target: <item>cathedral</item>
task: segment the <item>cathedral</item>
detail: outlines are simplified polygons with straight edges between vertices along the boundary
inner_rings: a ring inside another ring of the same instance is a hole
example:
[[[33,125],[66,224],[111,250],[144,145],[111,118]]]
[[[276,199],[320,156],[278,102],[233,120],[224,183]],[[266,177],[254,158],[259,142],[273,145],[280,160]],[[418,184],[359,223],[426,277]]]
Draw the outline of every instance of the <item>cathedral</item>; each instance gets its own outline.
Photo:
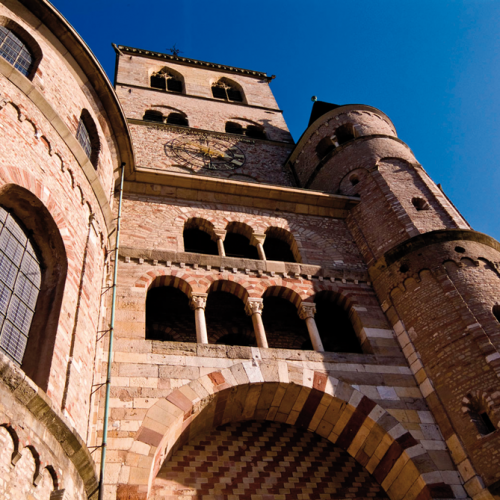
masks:
[[[473,230],[441,188],[432,181],[385,113],[368,105],[342,105],[316,101],[301,139],[295,144],[272,92],[272,76],[256,71],[116,44],[115,82],[111,83],[85,42],[48,0],[1,0],[0,13],[0,497],[9,500],[289,500],[344,499],[363,500],[500,499],[500,242]]]

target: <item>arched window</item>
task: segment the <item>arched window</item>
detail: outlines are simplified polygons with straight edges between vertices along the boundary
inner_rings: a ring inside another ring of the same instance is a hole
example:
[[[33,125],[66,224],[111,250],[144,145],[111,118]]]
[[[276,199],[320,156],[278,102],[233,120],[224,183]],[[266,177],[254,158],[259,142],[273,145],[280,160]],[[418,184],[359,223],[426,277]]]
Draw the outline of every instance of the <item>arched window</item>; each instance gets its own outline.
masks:
[[[0,206],[0,348],[13,360],[21,366],[41,285],[41,270],[39,258],[25,228],[8,212]]]
[[[173,71],[166,68],[159,71],[152,74],[150,79],[150,83],[151,87],[163,90],[169,90],[167,91],[182,93],[183,91],[183,85],[182,76]]]
[[[195,318],[193,312],[189,306],[189,300],[186,294],[179,289],[172,286],[160,286],[162,287],[152,288],[148,291],[146,302],[146,339],[153,340],[188,342],[196,342],[196,335]]]
[[[184,247],[186,252],[199,253],[209,255],[218,255],[218,250],[213,226],[209,221],[199,218],[190,218],[185,224],[183,233]]]
[[[228,101],[239,102],[243,102],[243,94],[240,88],[235,83],[223,78],[218,81],[212,85],[212,94],[214,98],[223,99]]]
[[[244,130],[242,126],[238,123],[232,122],[227,122],[225,126],[225,132],[228,133],[243,135],[244,134]]]
[[[209,290],[205,312],[207,329],[208,340],[210,344],[219,344],[243,346],[256,346],[256,341],[251,318],[245,313],[245,305],[248,295],[243,287],[233,282],[222,280],[213,282]]]
[[[283,228],[272,227],[265,230],[266,237],[263,245],[265,254],[267,260],[290,262],[301,262],[300,257],[295,239],[291,233]]]
[[[494,305],[492,309],[492,312],[498,322],[500,322],[500,305]]]
[[[227,122],[224,130],[228,133],[243,135],[253,138],[266,140],[267,138],[264,127],[258,125],[254,125],[250,124],[245,129],[241,124],[234,122]]]
[[[462,411],[469,416],[472,422],[473,422],[481,436],[486,436],[497,430],[497,429],[490,415],[490,409],[487,400],[487,395],[477,392],[472,394],[468,394],[466,398],[463,399],[464,407],[462,407]]]
[[[96,126],[89,112],[83,108],[77,130],[76,137],[81,146],[94,167],[97,170],[100,147],[100,141]]]
[[[320,140],[316,147],[316,151],[318,158],[322,158],[336,147],[334,143],[330,137],[324,137],[324,138]]]
[[[363,353],[358,339],[348,315],[341,305],[336,301],[337,297],[331,292],[322,291],[315,295],[316,311],[315,320],[325,351],[332,352]]]
[[[7,353],[38,386],[46,391],[54,354],[55,341],[67,272],[67,258],[63,241],[58,228],[48,209],[30,192],[19,186],[10,184],[2,186],[0,192],[0,349]]]
[[[290,290],[284,289],[278,290],[278,287],[271,287],[265,292],[262,313],[262,317],[268,342],[270,348],[311,350],[312,346],[305,322],[299,318],[296,305],[289,300],[279,295]]]
[[[257,248],[249,243],[252,236],[252,228],[246,224],[239,222],[230,222],[226,228],[226,235],[224,241],[224,245],[226,256],[249,259],[259,259]]]
[[[188,120],[187,120],[186,116],[180,113],[170,113],[167,117],[166,123],[181,126],[189,126]]]
[[[349,123],[340,126],[335,130],[335,134],[338,144],[341,145],[355,138],[356,137],[356,133],[353,125]]]
[[[33,66],[34,58],[24,41],[5,26],[0,26],[0,55],[24,75],[27,77],[31,74]]]
[[[154,110],[146,110],[142,120],[154,122],[163,123],[164,119],[162,112]]]
[[[261,139],[267,139],[265,132],[263,127],[258,126],[254,125],[248,125],[245,131],[245,135],[252,138]]]
[[[424,198],[419,197],[416,197],[412,198],[412,203],[416,209],[417,211],[428,210],[429,206],[427,202]]]

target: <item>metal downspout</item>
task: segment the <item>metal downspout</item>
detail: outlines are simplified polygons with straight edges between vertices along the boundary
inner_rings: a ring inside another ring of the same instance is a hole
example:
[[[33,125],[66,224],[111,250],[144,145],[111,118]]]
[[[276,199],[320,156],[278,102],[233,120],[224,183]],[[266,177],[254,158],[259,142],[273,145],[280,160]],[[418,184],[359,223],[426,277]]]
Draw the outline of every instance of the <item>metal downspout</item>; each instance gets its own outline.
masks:
[[[103,435],[101,451],[101,458],[99,484],[99,500],[103,500],[104,496],[104,479],[106,462],[107,432],[109,416],[109,407],[111,376],[111,370],[113,347],[113,341],[115,317],[116,296],[117,282],[117,275],[119,251],[119,243],[121,215],[123,191],[124,177],[124,162],[121,166],[119,200],[116,233],[116,240],[114,256],[114,268],[112,290],[112,302],[111,309],[110,330],[108,360],[106,384],[105,405],[103,428]]]

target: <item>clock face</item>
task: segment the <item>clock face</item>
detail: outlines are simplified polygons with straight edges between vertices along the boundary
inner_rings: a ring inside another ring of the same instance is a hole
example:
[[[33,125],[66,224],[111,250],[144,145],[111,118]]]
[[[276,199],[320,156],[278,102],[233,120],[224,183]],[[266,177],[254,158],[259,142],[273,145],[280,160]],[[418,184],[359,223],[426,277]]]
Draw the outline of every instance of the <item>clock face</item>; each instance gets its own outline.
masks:
[[[178,164],[185,166],[194,170],[201,168],[224,171],[233,170],[242,167],[245,162],[245,155],[239,148],[229,141],[201,134],[187,137],[179,137],[172,140],[165,144],[165,154]]]

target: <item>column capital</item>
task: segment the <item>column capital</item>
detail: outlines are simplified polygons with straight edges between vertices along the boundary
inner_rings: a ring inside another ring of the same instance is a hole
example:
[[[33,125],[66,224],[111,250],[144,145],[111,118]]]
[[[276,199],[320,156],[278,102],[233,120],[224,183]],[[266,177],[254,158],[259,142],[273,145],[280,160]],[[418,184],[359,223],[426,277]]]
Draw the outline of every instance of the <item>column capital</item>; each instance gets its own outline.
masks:
[[[252,235],[250,241],[250,245],[255,246],[257,246],[259,243],[263,245],[266,238],[266,235],[264,234],[256,233],[252,233]]]
[[[226,232],[227,234],[226,230],[220,229],[214,229],[214,234],[216,235],[217,239],[219,239],[223,241],[225,240]]]
[[[300,319],[304,320],[308,318],[314,318],[314,316],[316,312],[316,304],[314,303],[302,302],[302,303],[299,308],[298,312]]]
[[[191,309],[195,310],[196,309],[205,309],[208,294],[206,293],[192,293],[190,301],[190,305]]]
[[[247,315],[251,316],[254,314],[261,314],[263,309],[263,299],[261,298],[248,298],[245,307],[245,311]]]

